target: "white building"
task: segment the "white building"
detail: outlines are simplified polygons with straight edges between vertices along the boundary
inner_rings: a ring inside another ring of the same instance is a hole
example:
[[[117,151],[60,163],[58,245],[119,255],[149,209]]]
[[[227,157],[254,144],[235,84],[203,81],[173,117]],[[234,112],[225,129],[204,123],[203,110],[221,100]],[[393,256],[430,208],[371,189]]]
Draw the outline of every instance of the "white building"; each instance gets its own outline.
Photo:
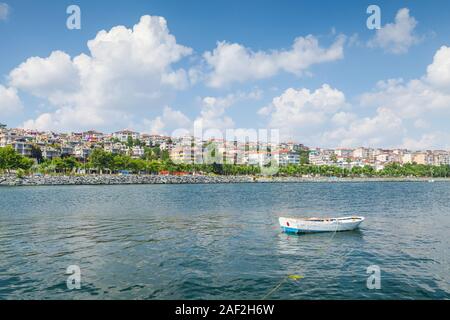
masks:
[[[261,167],[265,165],[267,165],[271,163],[272,158],[270,153],[264,152],[260,151],[262,152],[248,152],[245,156],[246,160],[243,160],[249,165],[257,165]]]
[[[30,157],[32,154],[32,144],[24,139],[18,139],[10,143],[10,144],[13,149],[20,155]]]
[[[48,159],[52,159],[57,158],[61,156],[61,151],[55,148],[49,146],[45,146],[42,150],[42,157]]]
[[[125,154],[127,149],[127,147],[120,143],[113,143],[109,142],[104,144],[104,150],[113,154]]]
[[[335,163],[332,159],[334,152],[333,150],[323,149],[313,149],[315,150],[310,150],[309,156],[309,160],[310,164],[317,165],[334,165]]]
[[[132,159],[133,158],[140,158],[144,156],[145,152],[144,148],[137,146],[133,146],[130,151]]]
[[[167,136],[155,135],[141,135],[141,139],[144,141],[147,146],[152,147],[164,145],[167,145],[171,140],[171,138]]]
[[[370,149],[361,147],[360,148],[354,149],[353,152],[353,157],[356,158],[363,159],[367,159],[371,156],[371,152]]]
[[[442,165],[450,165],[450,153],[446,151],[437,150],[439,151],[433,151],[433,164],[437,166]]]
[[[87,159],[91,153],[91,149],[88,148],[83,146],[84,145],[76,145],[74,149],[74,153],[75,157],[76,157],[80,159]]]
[[[338,149],[337,149],[333,152],[335,153],[337,157],[348,158],[354,157],[353,156],[353,149],[340,148]]]
[[[118,139],[119,141],[124,143],[128,141],[130,137],[133,140],[139,139],[140,138],[140,134],[137,132],[132,131],[127,129],[119,131],[113,133],[112,136],[114,138]]]
[[[300,163],[300,155],[296,152],[294,152],[286,150],[280,150],[277,155],[276,153],[274,156],[280,166],[295,165],[299,165]]]
[[[74,147],[73,147],[70,145],[64,145],[62,146],[61,147],[61,155],[67,156],[71,156],[74,155]]]
[[[413,161],[413,153],[404,153],[402,156],[401,163],[404,164],[411,164]]]

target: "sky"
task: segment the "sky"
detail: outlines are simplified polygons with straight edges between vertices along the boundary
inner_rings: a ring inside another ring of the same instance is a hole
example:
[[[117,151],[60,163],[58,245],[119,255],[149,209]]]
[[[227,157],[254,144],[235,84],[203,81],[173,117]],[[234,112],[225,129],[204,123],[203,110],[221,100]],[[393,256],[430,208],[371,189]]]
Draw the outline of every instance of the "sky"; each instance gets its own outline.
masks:
[[[128,0],[52,1],[0,0],[0,122],[12,127],[65,132],[94,129],[109,133],[126,128],[144,132],[172,135],[176,129],[192,130],[194,124],[200,124],[203,130],[240,130],[277,129],[282,140],[296,141],[314,147],[373,147],[423,149],[450,149],[450,1],[375,1],[226,0]],[[366,22],[370,15],[366,9],[374,3],[381,9],[380,29],[368,29]],[[66,11],[71,4],[80,8],[80,29],[69,29],[66,23],[71,14]]]

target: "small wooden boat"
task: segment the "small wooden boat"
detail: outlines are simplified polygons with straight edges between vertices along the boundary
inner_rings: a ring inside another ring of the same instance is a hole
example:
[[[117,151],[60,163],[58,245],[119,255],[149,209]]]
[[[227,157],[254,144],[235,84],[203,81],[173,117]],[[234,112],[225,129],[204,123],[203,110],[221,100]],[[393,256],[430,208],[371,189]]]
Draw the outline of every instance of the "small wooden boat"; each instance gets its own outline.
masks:
[[[279,220],[280,225],[283,231],[289,233],[298,233],[321,232],[327,232],[348,231],[356,229],[365,219],[364,217],[352,216],[347,217],[331,218],[290,218],[280,217]]]

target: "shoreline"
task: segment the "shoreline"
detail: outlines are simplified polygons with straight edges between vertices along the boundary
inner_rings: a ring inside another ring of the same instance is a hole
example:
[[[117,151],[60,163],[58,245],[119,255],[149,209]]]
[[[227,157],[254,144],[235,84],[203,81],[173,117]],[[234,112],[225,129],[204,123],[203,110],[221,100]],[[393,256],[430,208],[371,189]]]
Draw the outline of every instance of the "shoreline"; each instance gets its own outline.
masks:
[[[322,182],[333,183],[352,182],[356,183],[373,182],[443,182],[441,181],[450,182],[450,178],[409,177],[276,177],[242,176],[225,176],[191,175],[180,176],[170,175],[69,175],[38,175],[19,177],[14,174],[5,174],[0,176],[0,186],[51,186],[74,185],[126,185],[149,184],[218,184],[241,183],[324,183]]]

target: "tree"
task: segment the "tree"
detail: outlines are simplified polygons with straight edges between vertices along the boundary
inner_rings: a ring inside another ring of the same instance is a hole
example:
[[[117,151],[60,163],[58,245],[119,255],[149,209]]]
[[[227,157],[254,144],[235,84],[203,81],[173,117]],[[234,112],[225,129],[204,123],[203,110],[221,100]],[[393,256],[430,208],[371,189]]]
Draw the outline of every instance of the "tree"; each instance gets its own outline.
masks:
[[[168,150],[163,150],[161,154],[161,159],[162,161],[166,161],[170,159],[170,155]]]
[[[309,164],[309,152],[310,154],[309,150],[301,150],[299,151],[300,159],[300,163],[301,165],[308,164]]]
[[[89,157],[89,162],[91,167],[95,168],[100,171],[100,174],[102,174],[103,170],[111,170],[111,169],[113,162],[113,155],[110,153],[101,149],[95,148],[97,149],[94,149]]]
[[[67,157],[62,159],[63,163],[63,166],[66,171],[70,171],[71,172],[76,168],[80,167],[82,165],[73,157]]]
[[[144,156],[143,158],[147,160],[157,160],[161,158],[161,149],[157,146],[152,148],[146,147],[144,147]]]
[[[33,158],[37,160],[37,163],[41,163],[43,158],[42,156],[42,152],[39,146],[35,145],[32,145],[31,150],[31,158]]]
[[[35,163],[32,159],[21,156],[20,162],[18,168],[19,169],[26,170],[26,171],[30,170]]]
[[[129,165],[131,161],[131,157],[130,157],[126,155],[115,155],[113,158],[111,166],[111,170],[116,171],[120,170],[124,170],[129,169]]]
[[[126,145],[129,147],[133,147],[133,138],[130,136],[127,137],[127,141]]]
[[[146,166],[146,170],[151,173],[158,173],[160,170],[161,166],[160,162],[154,160],[152,161],[147,162]]]
[[[34,165],[34,161],[19,154],[10,146],[0,148],[0,170],[6,170],[8,173],[11,170],[19,169],[28,170]]]
[[[216,174],[222,175],[224,171],[223,164],[214,162],[212,165],[213,167],[213,172]]]
[[[337,155],[333,153],[330,157],[330,160],[334,162],[335,164],[337,161]]]

